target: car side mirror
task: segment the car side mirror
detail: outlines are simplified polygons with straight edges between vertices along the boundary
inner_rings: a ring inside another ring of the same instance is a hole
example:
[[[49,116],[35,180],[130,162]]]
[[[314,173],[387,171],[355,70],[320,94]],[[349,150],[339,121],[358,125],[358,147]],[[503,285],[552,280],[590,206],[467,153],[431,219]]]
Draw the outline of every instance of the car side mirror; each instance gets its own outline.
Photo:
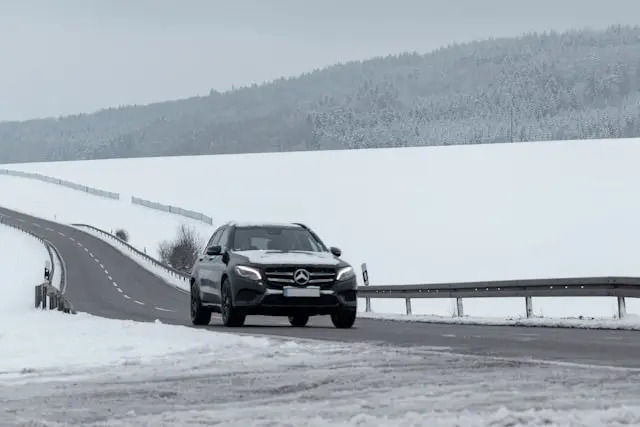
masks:
[[[340,257],[342,253],[341,249],[340,249],[336,247],[331,247],[330,250],[333,255],[337,257]]]
[[[206,249],[206,255],[211,256],[217,256],[221,254],[222,252],[221,246],[217,245],[213,245],[215,246],[211,246]]]

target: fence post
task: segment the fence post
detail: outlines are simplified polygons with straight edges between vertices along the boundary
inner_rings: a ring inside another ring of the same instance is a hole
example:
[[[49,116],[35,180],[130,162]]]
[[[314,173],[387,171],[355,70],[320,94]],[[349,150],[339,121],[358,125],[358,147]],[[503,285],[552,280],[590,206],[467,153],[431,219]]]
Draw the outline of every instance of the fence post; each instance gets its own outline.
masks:
[[[412,309],[411,302],[411,298],[405,298],[406,312],[407,315],[412,315]]]
[[[462,298],[456,298],[456,305],[457,311],[456,309],[457,315],[457,317],[463,317],[464,315],[463,301]]]
[[[528,296],[526,298],[525,296],[526,312],[526,316],[527,318],[531,318],[533,315],[532,297]]]
[[[618,298],[617,296],[618,308],[618,318],[621,319],[625,317],[626,317],[626,304],[625,297],[623,297],[619,296]]]
[[[361,266],[363,278],[364,286],[369,286],[369,280],[367,267],[366,263],[362,263]],[[370,297],[366,297],[365,300],[365,312],[371,312],[371,304]]]

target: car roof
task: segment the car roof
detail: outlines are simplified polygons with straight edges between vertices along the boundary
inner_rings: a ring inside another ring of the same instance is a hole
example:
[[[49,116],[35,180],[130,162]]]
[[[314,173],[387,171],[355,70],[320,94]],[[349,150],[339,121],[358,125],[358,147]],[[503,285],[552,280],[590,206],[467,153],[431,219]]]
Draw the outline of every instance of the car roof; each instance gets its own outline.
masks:
[[[301,224],[295,223],[276,222],[266,221],[230,221],[227,225],[238,227],[281,227],[298,228],[302,228]]]

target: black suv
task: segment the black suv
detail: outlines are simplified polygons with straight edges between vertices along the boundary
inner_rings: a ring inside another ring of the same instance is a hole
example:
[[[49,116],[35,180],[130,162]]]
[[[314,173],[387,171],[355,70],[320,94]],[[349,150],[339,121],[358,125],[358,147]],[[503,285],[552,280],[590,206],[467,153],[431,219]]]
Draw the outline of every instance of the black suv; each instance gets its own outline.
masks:
[[[191,320],[194,325],[209,325],[212,312],[220,313],[224,326],[243,326],[246,315],[288,316],[290,324],[297,327],[305,326],[312,315],[330,315],[334,326],[338,328],[349,328],[353,326],[357,313],[357,283],[354,269],[340,258],[341,250],[334,247],[328,248],[310,228],[302,224],[265,224],[232,222],[221,226],[215,231],[193,267],[190,280],[191,308]]]

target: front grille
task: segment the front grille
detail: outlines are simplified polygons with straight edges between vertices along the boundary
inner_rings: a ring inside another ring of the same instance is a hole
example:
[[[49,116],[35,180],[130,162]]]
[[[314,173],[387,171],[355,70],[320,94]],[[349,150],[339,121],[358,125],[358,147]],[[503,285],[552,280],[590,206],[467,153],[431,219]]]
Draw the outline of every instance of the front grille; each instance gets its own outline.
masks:
[[[310,274],[310,280],[305,286],[311,285],[314,286],[320,286],[321,289],[330,289],[335,280],[336,274],[335,268],[328,267],[306,266],[297,266],[293,267],[270,267],[265,269],[265,275],[272,288],[280,289],[284,286],[301,286],[294,282],[293,277],[295,271],[301,268],[307,270]]]

